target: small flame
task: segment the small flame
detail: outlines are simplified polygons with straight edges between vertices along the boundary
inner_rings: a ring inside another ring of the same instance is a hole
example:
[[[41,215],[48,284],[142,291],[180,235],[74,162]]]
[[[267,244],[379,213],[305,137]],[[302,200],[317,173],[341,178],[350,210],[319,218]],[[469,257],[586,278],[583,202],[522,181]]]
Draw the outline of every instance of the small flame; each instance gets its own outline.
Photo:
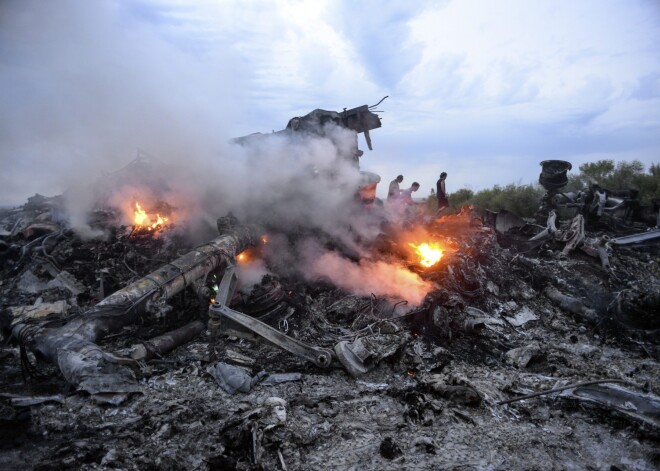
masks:
[[[264,245],[268,244],[268,237],[267,235],[263,235],[262,237],[261,235],[261,240]]]
[[[216,299],[216,296],[219,290],[219,286],[217,284],[213,284],[213,285],[211,288],[214,294],[210,299],[209,304],[214,304]],[[213,277],[215,280],[215,275]]]
[[[147,214],[143,209],[137,201],[135,204],[136,208],[134,212],[134,224],[139,227],[147,225],[150,220]]]
[[[408,244],[416,250],[417,254],[420,258],[420,264],[428,268],[434,265],[439,262],[443,255],[443,250],[438,243],[424,243],[417,245],[410,243]]]
[[[235,258],[238,264],[252,264],[259,261],[261,257],[260,247],[250,247],[237,254]]]
[[[155,222],[153,222],[145,210],[141,206],[138,202],[135,203],[134,218],[134,225],[138,228],[142,228],[146,229],[150,231],[155,230],[165,225],[169,220],[169,218],[163,217],[157,213]]]

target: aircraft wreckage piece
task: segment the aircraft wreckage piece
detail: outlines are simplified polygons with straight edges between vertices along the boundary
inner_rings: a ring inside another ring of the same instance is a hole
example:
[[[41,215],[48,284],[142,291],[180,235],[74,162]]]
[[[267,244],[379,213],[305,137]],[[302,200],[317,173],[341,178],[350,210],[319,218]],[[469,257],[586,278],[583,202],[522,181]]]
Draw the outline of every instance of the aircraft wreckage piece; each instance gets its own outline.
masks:
[[[565,243],[562,253],[563,256],[567,256],[574,250],[579,249],[589,255],[600,259],[602,267],[607,270],[611,269],[607,247],[610,240],[608,236],[592,239],[586,238],[584,226],[584,217],[581,215],[576,215],[571,221],[569,228],[565,230],[558,229],[556,226],[557,213],[553,210],[549,214],[545,229],[530,239],[530,242],[535,241],[540,242],[553,238],[557,241]]]
[[[225,223],[223,218],[218,221],[218,227],[223,235],[195,249],[172,262],[168,263],[134,283],[108,296],[81,316],[58,328],[22,323],[13,326],[12,334],[21,344],[40,356],[57,364],[67,381],[79,388],[103,399],[102,395],[134,392],[138,390],[131,371],[116,365],[135,363],[133,359],[116,357],[102,351],[95,343],[108,335],[136,322],[143,312],[166,312],[166,301],[190,285],[205,279],[209,273],[232,264],[236,255],[249,246],[258,244],[262,231],[256,226],[240,226],[229,222]]]
[[[317,109],[303,116],[295,117],[289,120],[285,129],[268,134],[256,133],[232,139],[236,143],[241,145],[270,136],[291,136],[297,134],[314,134],[322,136],[326,135],[326,125],[332,123],[341,128],[353,130],[356,134],[363,133],[369,150],[373,150],[370,131],[381,127],[382,123],[375,109],[388,96],[386,96],[374,105],[364,105],[349,109],[345,108],[340,112]],[[361,156],[363,151],[358,151],[357,157]]]
[[[530,241],[541,241],[547,239],[556,234],[558,230],[556,226],[556,217],[557,217],[556,213],[553,209],[548,216],[546,227],[545,229],[530,239]]]
[[[206,327],[204,323],[200,321],[194,321],[177,329],[157,337],[152,338],[142,343],[135,345],[131,354],[131,358],[141,361],[148,360],[167,353],[173,350],[177,347],[190,341],[202,333]]]
[[[610,241],[616,245],[627,245],[641,243],[656,239],[660,239],[660,229],[651,230],[651,231],[615,238]],[[660,218],[660,212],[659,215]]]
[[[572,400],[581,403],[585,403],[620,415],[649,427],[650,431],[660,432],[660,398],[652,393],[641,393],[627,388],[621,385],[611,384],[613,385],[585,385],[566,390],[559,394],[559,398]]]
[[[544,293],[548,298],[556,303],[562,309],[572,313],[583,319],[593,322],[597,322],[597,314],[595,310],[587,307],[579,299],[563,294],[555,288],[551,286],[547,286],[544,291]]]
[[[562,255],[567,255],[571,252],[579,247],[585,241],[584,218],[582,215],[577,215],[572,220],[569,229],[561,232],[558,236],[554,237],[558,240],[565,243],[564,249],[562,251]]]
[[[602,267],[606,270],[610,270],[611,266],[609,260],[609,256],[607,250],[607,245],[611,240],[608,235],[604,235],[600,238],[592,239],[585,239],[585,241],[580,248],[584,252],[591,256],[600,258]]]
[[[252,317],[237,311],[230,309],[227,305],[233,294],[237,280],[234,267],[229,267],[225,272],[219,287],[215,302],[209,309],[209,328],[213,331],[234,335],[252,340],[264,339],[273,344],[295,355],[311,362],[320,367],[329,367],[332,361],[332,352],[327,349],[311,345],[286,335],[264,323]]]

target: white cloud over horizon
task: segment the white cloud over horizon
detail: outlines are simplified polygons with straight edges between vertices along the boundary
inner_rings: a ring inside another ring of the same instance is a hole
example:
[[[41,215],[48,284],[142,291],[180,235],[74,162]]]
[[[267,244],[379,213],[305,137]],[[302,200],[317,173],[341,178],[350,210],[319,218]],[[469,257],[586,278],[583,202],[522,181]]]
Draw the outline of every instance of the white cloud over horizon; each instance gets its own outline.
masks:
[[[423,184],[419,196],[426,196],[442,170],[449,172],[448,191],[466,187],[476,190],[498,184],[537,181],[541,160],[556,158],[572,161],[575,170],[583,162],[605,158],[642,161],[646,166],[660,162],[660,4],[651,0],[588,0],[577,2],[506,0],[450,0],[406,5],[401,2],[296,1],[250,2],[235,0],[169,0],[63,1],[53,5],[9,0],[0,5],[0,119],[0,203],[19,204],[32,194],[62,192],[78,171],[114,170],[132,159],[138,146],[154,154],[213,153],[228,137],[282,129],[290,119],[318,108],[334,110],[375,103],[387,94],[391,97],[380,106],[384,126],[371,134],[375,149],[369,153],[361,136],[362,168],[381,174],[380,196],[394,175],[405,174],[404,186],[416,180]]]

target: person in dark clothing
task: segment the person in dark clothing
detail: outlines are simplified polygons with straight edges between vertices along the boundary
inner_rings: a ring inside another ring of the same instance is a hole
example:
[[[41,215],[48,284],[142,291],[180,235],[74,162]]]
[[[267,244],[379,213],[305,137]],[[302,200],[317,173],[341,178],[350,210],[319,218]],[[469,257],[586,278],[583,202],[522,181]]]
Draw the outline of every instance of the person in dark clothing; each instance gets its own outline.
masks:
[[[438,211],[449,206],[448,197],[446,192],[445,181],[447,176],[447,172],[442,172],[438,181],[436,185],[436,194],[438,202]]]

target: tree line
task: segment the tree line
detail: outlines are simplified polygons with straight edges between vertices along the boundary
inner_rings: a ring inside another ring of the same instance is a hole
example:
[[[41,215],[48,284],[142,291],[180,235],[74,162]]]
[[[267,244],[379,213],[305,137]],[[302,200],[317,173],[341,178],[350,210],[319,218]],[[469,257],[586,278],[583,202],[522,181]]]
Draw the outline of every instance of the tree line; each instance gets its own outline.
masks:
[[[660,198],[660,164],[653,164],[647,169],[639,160],[615,162],[607,159],[579,165],[579,174],[569,174],[568,185],[561,191],[568,192],[575,192],[589,188],[593,184],[597,184],[602,188],[615,192],[633,189],[639,191],[639,198],[642,204],[649,204]],[[472,205],[482,214],[485,210],[498,211],[504,209],[523,217],[532,217],[538,208],[540,199],[546,192],[540,184],[516,184],[512,183],[505,186],[496,185],[492,188],[475,192],[467,188],[460,189],[450,194],[449,199],[451,208],[457,210],[466,205]],[[431,211],[438,205],[432,189],[432,197],[427,199],[427,205]]]

